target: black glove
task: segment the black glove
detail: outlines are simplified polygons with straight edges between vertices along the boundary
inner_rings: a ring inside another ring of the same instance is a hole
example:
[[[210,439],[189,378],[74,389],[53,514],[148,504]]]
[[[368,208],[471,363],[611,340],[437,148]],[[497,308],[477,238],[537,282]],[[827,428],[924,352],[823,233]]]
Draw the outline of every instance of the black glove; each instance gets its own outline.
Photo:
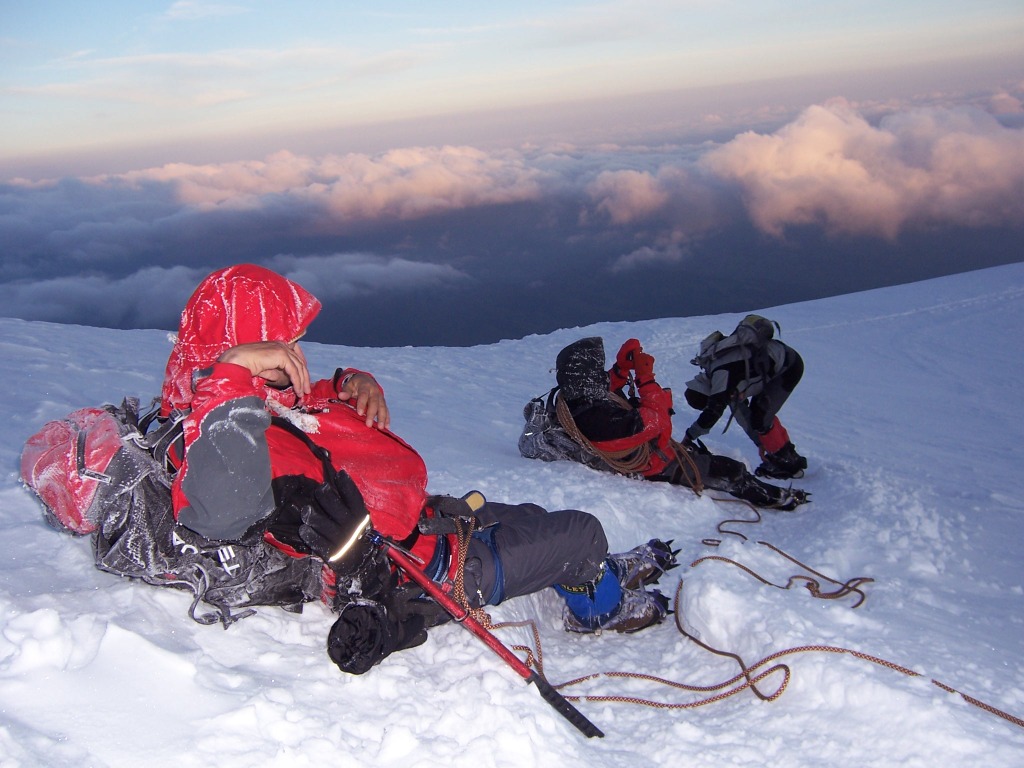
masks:
[[[363,674],[393,652],[421,645],[427,638],[424,614],[404,611],[400,606],[391,606],[370,600],[358,600],[345,606],[330,631],[327,644],[329,656],[342,671],[352,674]]]
[[[311,552],[340,574],[349,574],[359,569],[370,554],[373,546],[369,538],[370,522],[369,514],[359,490],[346,472],[340,470],[313,491],[313,503],[305,504],[300,511],[301,523],[298,529],[299,538],[308,546]]]
[[[700,439],[699,435],[694,434],[694,430],[692,426],[686,430],[682,443],[684,447],[692,452],[709,455],[710,451]]]

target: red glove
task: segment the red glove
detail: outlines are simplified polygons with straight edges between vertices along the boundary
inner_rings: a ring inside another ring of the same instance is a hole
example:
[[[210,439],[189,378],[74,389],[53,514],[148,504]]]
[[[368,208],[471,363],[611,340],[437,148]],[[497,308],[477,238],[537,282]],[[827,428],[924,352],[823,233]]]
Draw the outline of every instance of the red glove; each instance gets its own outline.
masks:
[[[633,361],[637,384],[641,386],[654,380],[654,372],[653,370],[655,359],[652,355],[645,353],[641,351],[634,355]]]
[[[634,369],[634,362],[637,354],[642,352],[641,342],[638,339],[632,338],[624,342],[617,354],[616,359],[616,366],[623,372]]]

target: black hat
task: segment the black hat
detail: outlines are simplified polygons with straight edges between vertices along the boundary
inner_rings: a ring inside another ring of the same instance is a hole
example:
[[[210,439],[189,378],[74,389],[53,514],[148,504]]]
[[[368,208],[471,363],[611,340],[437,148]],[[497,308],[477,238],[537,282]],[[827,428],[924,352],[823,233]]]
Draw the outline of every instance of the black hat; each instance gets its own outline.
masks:
[[[565,398],[570,400],[595,398],[607,395],[609,386],[609,380],[605,365],[605,355],[602,337],[587,337],[572,343],[559,352],[556,359],[556,380]]]

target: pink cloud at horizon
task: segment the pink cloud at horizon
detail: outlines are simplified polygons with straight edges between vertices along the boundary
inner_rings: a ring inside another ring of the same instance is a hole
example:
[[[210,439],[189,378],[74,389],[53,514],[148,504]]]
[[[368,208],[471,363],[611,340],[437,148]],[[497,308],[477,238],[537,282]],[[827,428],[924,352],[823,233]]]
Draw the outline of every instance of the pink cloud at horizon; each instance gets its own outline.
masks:
[[[843,100],[807,108],[796,120],[772,134],[744,133],[705,156],[701,164],[717,177],[737,185],[754,224],[766,232],[780,237],[788,225],[821,224],[829,233],[864,234],[894,238],[905,226],[952,225],[981,226],[1024,223],[1024,131],[1004,127],[992,116],[977,109],[917,109],[884,117],[876,128]]]
[[[160,216],[138,218],[138,228],[157,228],[174,214],[166,207],[175,205],[195,222],[214,212],[243,212],[256,216],[282,211],[297,233],[334,233],[360,222],[406,221],[489,206],[526,202],[547,206],[557,200],[578,208],[577,229],[587,232],[636,229],[638,253],[679,256],[679,249],[665,245],[732,227],[744,214],[761,231],[780,238],[790,226],[819,226],[829,233],[894,238],[907,229],[941,226],[1014,226],[1024,224],[1024,129],[1003,126],[993,115],[976,108],[930,107],[891,112],[875,122],[843,100],[808,107],[788,124],[771,133],[745,132],[722,144],[693,147],[536,148],[489,151],[467,146],[407,147],[374,154],[354,153],[315,157],[280,151],[263,159],[201,165],[180,163],[122,173],[76,179],[82,190],[73,197],[79,209],[69,210],[56,182],[10,182],[19,206],[39,223],[58,216],[92,226],[108,214],[109,196],[89,200],[89,188],[131,198],[132,214],[149,189],[164,206]],[[79,227],[70,225],[47,237],[76,237]]]
[[[262,160],[200,165],[178,163],[120,174],[93,177],[84,181],[100,185],[123,184],[139,187],[151,182],[173,185],[179,203],[200,209],[228,208],[241,210],[261,207],[270,198],[282,196],[323,208],[333,217],[364,220],[390,216],[400,219],[411,219],[449,210],[534,199],[540,196],[542,171],[528,167],[521,156],[512,152],[489,154],[473,147],[404,147],[373,156],[355,153],[314,158],[281,150]]]

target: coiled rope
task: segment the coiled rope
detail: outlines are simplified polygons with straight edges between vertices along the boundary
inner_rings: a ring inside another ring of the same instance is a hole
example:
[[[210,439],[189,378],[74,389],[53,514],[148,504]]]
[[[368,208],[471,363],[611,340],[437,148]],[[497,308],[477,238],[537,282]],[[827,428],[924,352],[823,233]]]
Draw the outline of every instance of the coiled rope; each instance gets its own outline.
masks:
[[[648,466],[650,462],[650,446],[645,443],[635,448],[618,451],[606,451],[598,448],[580,432],[567,405],[561,397],[556,397],[556,414],[559,422],[565,432],[586,451],[601,458],[614,470],[625,475],[635,474]],[[631,410],[632,406],[623,398],[613,393],[609,393],[611,400],[623,409]]]
[[[597,448],[578,428],[570,410],[561,397],[557,397],[555,407],[559,423],[568,436],[587,452],[600,458],[613,470],[624,475],[634,475],[643,471],[650,464],[651,446],[646,442],[637,447],[618,451],[608,451]],[[699,496],[704,488],[699,470],[686,448],[674,440],[670,440],[670,447],[681,468],[684,463],[690,468],[690,475],[680,472],[689,487]],[[613,403],[625,410],[634,410],[629,401],[614,392],[608,392],[609,396]]]

